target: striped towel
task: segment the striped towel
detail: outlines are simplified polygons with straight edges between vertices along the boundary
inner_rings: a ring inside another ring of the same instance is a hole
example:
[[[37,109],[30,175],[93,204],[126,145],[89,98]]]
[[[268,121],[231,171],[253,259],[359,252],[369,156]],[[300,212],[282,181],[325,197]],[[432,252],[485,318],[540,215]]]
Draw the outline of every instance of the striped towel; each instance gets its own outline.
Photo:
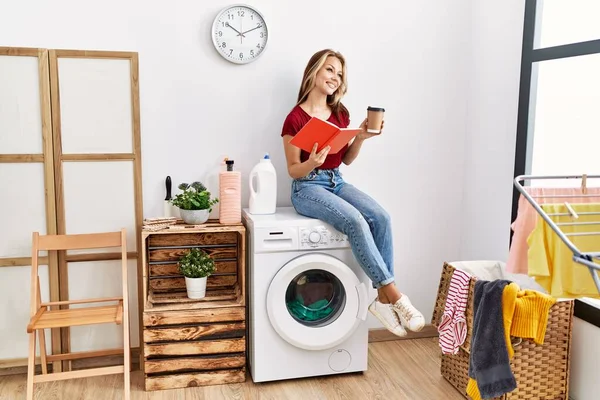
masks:
[[[467,329],[465,312],[467,304],[469,291],[469,285],[471,276],[463,271],[455,269],[452,277],[450,283],[444,311],[438,330],[439,334],[439,343],[443,354],[457,354],[460,346],[464,343],[467,333]]]

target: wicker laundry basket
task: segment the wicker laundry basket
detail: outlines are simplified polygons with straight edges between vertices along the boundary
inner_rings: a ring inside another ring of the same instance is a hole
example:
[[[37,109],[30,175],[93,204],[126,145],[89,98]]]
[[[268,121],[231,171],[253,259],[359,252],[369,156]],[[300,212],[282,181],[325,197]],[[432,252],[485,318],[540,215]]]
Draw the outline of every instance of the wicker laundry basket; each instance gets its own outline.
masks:
[[[550,310],[544,345],[537,345],[531,340],[523,339],[521,343],[517,344],[520,339],[513,338],[515,353],[511,363],[511,367],[517,383],[517,389],[496,399],[543,400],[568,399],[569,368],[571,337],[574,304],[572,300],[560,300]],[[472,278],[470,283],[469,296],[466,313],[468,331],[465,342],[456,355],[450,355],[442,354],[441,367],[441,374],[466,397],[466,388],[468,381],[469,354],[473,320],[473,294],[476,278]],[[432,324],[438,328],[444,310],[449,284],[455,268],[448,263],[444,263],[432,319]]]

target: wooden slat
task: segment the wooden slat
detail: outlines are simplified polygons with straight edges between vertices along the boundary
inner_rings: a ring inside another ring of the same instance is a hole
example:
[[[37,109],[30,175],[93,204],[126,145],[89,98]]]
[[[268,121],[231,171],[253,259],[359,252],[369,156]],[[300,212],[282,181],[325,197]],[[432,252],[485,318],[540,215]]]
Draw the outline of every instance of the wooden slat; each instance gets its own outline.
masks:
[[[203,354],[212,354],[233,353],[244,352],[246,347],[246,340],[242,338],[240,339],[232,339],[199,341],[191,342],[168,343],[160,344],[144,344],[145,353],[146,357],[159,356],[181,356]]]
[[[172,248],[168,249],[150,250],[148,256],[150,262],[178,261],[190,250],[186,248]],[[236,247],[218,247],[214,248],[204,248],[203,250],[214,259],[235,259],[237,256],[237,251]]]
[[[149,247],[176,246],[214,245],[225,244],[237,244],[237,232],[208,232],[206,233],[179,233],[167,235],[152,235],[149,239]]]
[[[55,51],[57,56],[61,58],[85,58],[100,59],[104,58],[113,59],[127,59],[131,60],[135,53],[130,52],[108,51],[82,50],[59,49]]]
[[[143,213],[142,159],[140,109],[139,76],[139,58],[137,52],[131,53],[130,70],[131,96],[132,128],[133,151],[135,155],[134,164],[134,192],[136,231],[136,248],[139,253],[143,245],[142,234]],[[143,271],[145,267],[145,259],[137,258],[137,276],[138,306],[140,311],[138,314],[138,320],[139,326],[142,326],[142,312],[146,297],[144,275]],[[141,365],[143,361],[143,354],[140,354],[140,361]],[[141,341],[141,329],[139,333]],[[142,251],[144,258],[146,254]],[[144,296],[140,295],[142,292]]]
[[[226,370],[202,373],[195,373],[172,375],[147,377],[145,381],[145,390],[150,391],[177,388],[194,387],[212,385],[230,384],[244,382],[246,377],[245,368],[242,369]]]
[[[89,249],[96,248],[119,247],[121,246],[121,232],[111,232],[107,233],[76,234],[68,235],[40,235],[39,240],[39,246],[40,250],[52,250],[75,249]]]
[[[225,308],[202,309],[187,311],[143,312],[143,326],[156,326],[184,324],[207,323],[241,321],[245,320],[245,307],[231,307]]]
[[[43,49],[34,48],[12,47],[0,47],[0,55],[5,56],[26,56],[37,57],[39,52]]]
[[[151,264],[148,268],[150,277],[165,276],[173,276],[180,275],[178,264],[175,263],[171,264]],[[215,261],[216,273],[221,274],[235,274],[237,271],[237,261]]]
[[[34,324],[35,329],[40,329],[66,327],[93,324],[97,324],[115,322],[117,314],[117,305],[111,306],[92,307],[72,309],[54,310],[44,312],[39,320]]]
[[[63,178],[62,158],[61,110],[59,86],[58,60],[56,50],[49,50],[50,97],[51,105],[54,173],[55,204],[56,210],[56,234],[66,234],[66,229]],[[65,256],[65,251],[57,251],[57,258],[58,282],[58,299],[54,298],[53,300],[68,300],[69,296],[68,272],[68,268]],[[67,327],[60,330],[60,343],[63,354],[70,352],[70,329]],[[67,371],[70,369],[70,361],[64,361],[61,367],[62,370]]]
[[[96,298],[77,300],[70,300],[60,301],[41,303],[41,306],[53,306],[57,305],[76,304],[80,304],[93,303],[102,302],[121,301],[123,297],[109,297],[107,298]]]
[[[153,374],[169,372],[174,372],[195,370],[199,371],[206,370],[218,370],[240,368],[245,367],[245,354],[237,355],[209,356],[190,357],[169,359],[149,360],[145,362],[145,368],[146,374]]]
[[[209,337],[214,339],[223,338],[243,337],[245,333],[245,321],[238,322],[189,326],[179,326],[175,328],[150,328],[144,329],[143,336],[146,343],[154,342],[173,341],[188,341],[208,338]]]
[[[49,51],[40,49],[38,53],[39,61],[38,67],[39,73],[39,84],[41,100],[42,139],[43,143],[45,200],[46,216],[46,233],[50,235],[57,234],[57,219],[55,179],[54,142],[52,126],[50,70]],[[59,266],[58,253],[51,250],[48,254],[49,293],[51,302],[60,300],[59,274]],[[59,328],[51,330],[52,353],[57,354],[62,353],[62,346]],[[59,362],[53,362],[53,372],[62,372],[62,364]]]
[[[0,163],[35,163],[44,162],[44,154],[0,154]]]
[[[31,266],[32,262],[32,257],[17,257],[15,258],[11,257],[8,258],[0,258],[0,267],[28,266]],[[38,257],[38,265],[48,265],[49,261],[49,257]]]
[[[69,154],[62,154],[62,161],[77,162],[102,161],[130,161],[135,160],[136,156],[132,153],[108,153],[78,154],[73,153]]]
[[[66,254],[66,262],[83,262],[98,261],[121,260],[121,253],[112,252],[110,253],[98,253],[76,254]],[[133,259],[137,258],[137,252],[127,252],[127,259]]]
[[[119,349],[112,349],[93,351],[89,351],[70,353],[51,355],[47,357],[48,361],[59,361],[80,359],[91,358],[103,357],[117,355],[123,355],[125,349],[121,348]]]
[[[34,382],[39,383],[62,380],[73,379],[81,378],[89,376],[99,376],[113,374],[124,374],[124,366],[112,366],[110,367],[96,368],[90,369],[56,373],[45,375],[40,375],[34,376]]]
[[[206,296],[201,299],[191,299],[187,297],[187,291],[171,292],[158,292],[150,291],[148,297],[148,301],[153,304],[176,304],[187,303],[208,302],[212,302],[228,300],[237,300],[238,296],[236,288],[231,288],[227,289],[220,289],[212,290],[210,289],[206,291]]]
[[[182,277],[174,277],[170,278],[154,278],[150,279],[149,284],[150,289],[157,291],[178,291],[186,288],[185,279]],[[207,280],[207,288],[211,288],[232,287],[237,281],[237,275],[210,275]]]

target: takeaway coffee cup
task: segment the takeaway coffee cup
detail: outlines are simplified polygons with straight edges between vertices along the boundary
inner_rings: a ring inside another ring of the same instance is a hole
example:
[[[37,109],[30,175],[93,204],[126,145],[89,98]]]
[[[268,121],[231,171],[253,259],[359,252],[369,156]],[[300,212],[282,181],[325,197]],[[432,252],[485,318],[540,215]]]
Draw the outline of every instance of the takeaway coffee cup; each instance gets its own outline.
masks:
[[[367,110],[368,112],[367,119],[368,117],[367,130],[368,133],[381,133],[381,127],[385,111],[384,108],[377,107],[373,107],[369,106]]]

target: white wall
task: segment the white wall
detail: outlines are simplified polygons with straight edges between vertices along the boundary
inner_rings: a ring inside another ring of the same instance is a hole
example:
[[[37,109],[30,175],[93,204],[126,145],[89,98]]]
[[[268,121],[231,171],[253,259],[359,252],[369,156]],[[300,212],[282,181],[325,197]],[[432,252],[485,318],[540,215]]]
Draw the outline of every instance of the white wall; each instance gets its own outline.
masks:
[[[139,51],[144,204],[145,217],[161,214],[165,175],[172,175],[175,184],[201,178],[215,191],[215,174],[224,155],[234,158],[244,177],[244,204],[247,200],[247,174],[264,152],[270,152],[278,173],[278,205],[289,205],[289,184],[280,136],[282,122],[294,103],[305,63],[314,51],[331,46],[346,55],[349,66],[349,91],[345,103],[351,111],[352,125],[359,125],[369,104],[386,107],[386,129],[383,135],[367,143],[355,164],[343,170],[347,179],[374,196],[389,210],[393,218],[397,278],[399,286],[429,318],[432,311],[442,263],[469,254],[498,255],[498,243],[488,244],[482,234],[482,227],[491,223],[490,234],[498,238],[508,227],[502,212],[490,213],[479,196],[487,189],[490,177],[506,187],[512,170],[512,106],[505,106],[517,85],[518,51],[510,45],[520,37],[520,15],[509,6],[497,5],[499,18],[471,23],[471,17],[482,15],[485,7],[466,0],[421,2],[378,0],[354,5],[346,1],[251,1],[265,16],[271,36],[265,54],[253,64],[238,67],[223,60],[212,47],[209,31],[215,14],[230,1],[179,1],[171,5],[161,1],[107,1],[93,3],[62,0],[3,3],[0,13],[7,16],[0,25],[0,46]],[[497,196],[496,189],[483,195],[497,210],[509,210],[508,187]],[[480,109],[471,110],[472,123],[467,120],[467,98],[482,102]],[[503,111],[494,112],[496,89],[501,90]],[[477,68],[472,65],[471,50],[472,39],[476,48]],[[475,182],[465,174],[465,168],[478,171]],[[489,40],[501,49],[485,50]],[[461,254],[461,229],[467,230]],[[471,206],[462,207],[463,195]],[[471,38],[472,30],[484,35]],[[472,138],[465,148],[465,134]]]
[[[467,132],[464,151],[465,157],[463,188],[464,197],[461,210],[462,232],[460,256],[463,260],[483,259],[506,260],[508,255],[512,200],[514,163],[520,72],[524,8],[523,0],[472,1],[471,25],[472,54],[469,64],[469,78]]]

